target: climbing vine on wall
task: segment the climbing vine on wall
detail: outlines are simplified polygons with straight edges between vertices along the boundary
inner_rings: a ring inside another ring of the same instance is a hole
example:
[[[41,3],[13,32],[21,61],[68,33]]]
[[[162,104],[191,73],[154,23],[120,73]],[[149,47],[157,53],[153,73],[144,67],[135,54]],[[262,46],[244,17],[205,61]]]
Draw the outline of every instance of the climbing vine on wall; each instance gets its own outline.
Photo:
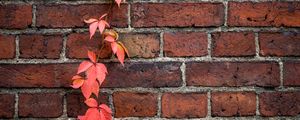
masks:
[[[83,120],[112,120],[112,111],[107,105],[103,104],[98,105],[98,103],[95,98],[99,98],[99,94],[100,88],[105,79],[108,72],[106,67],[103,63],[99,62],[100,60],[100,56],[105,44],[103,43],[105,42],[109,43],[113,52],[116,56],[122,65],[124,65],[124,61],[126,54],[128,57],[128,52],[124,45],[118,40],[119,36],[117,32],[113,29],[107,21],[108,16],[111,14],[111,10],[113,3],[111,3],[110,7],[106,13],[102,15],[99,19],[93,18],[88,19],[83,21],[89,25],[90,39],[92,39],[98,28],[101,35],[102,40],[101,41],[102,43],[97,51],[88,50],[87,53],[89,60],[86,60],[80,63],[77,73],[72,79],[73,81],[72,87],[76,89],[80,89],[82,93],[85,98],[85,104],[89,107],[85,114],[86,115],[78,116],[78,119]],[[116,4],[120,7],[122,0],[115,0]]]

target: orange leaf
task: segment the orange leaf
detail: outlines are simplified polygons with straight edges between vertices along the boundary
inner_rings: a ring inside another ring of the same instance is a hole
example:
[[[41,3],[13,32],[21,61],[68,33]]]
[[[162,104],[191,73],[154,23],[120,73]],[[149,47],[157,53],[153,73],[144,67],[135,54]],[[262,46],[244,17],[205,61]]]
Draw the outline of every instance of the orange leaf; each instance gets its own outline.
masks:
[[[121,45],[117,44],[117,53],[116,54],[118,59],[123,66],[124,66],[125,53],[123,47]]]
[[[111,36],[106,36],[104,40],[108,41],[109,42],[115,42],[116,41],[115,38],[114,38]]]
[[[87,70],[86,75],[87,73],[87,78],[86,82],[91,86],[96,82],[97,75],[96,66],[92,66]]]
[[[91,107],[95,107],[94,108],[98,106],[98,102],[93,98],[90,98],[88,99],[84,102],[88,105],[87,106]]]
[[[78,74],[83,72],[90,68],[90,67],[94,64],[88,61],[83,61],[79,66],[77,73]]]
[[[124,44],[119,41],[118,42],[118,43],[124,50],[127,56],[130,57],[129,54],[128,50],[125,46]]]
[[[84,20],[84,22],[89,24],[95,22],[99,21],[96,19],[90,18],[92,19]]]
[[[111,45],[112,50],[114,54],[116,54],[118,49],[118,46],[116,42],[112,42]]]
[[[96,63],[96,54],[93,52],[88,50],[88,55],[89,59],[93,62]]]
[[[81,79],[82,79],[82,77],[78,75],[76,75],[72,77],[72,80]]]
[[[82,79],[76,79],[73,81],[73,85],[71,85],[71,87],[76,89],[82,86],[84,82],[84,80]]]

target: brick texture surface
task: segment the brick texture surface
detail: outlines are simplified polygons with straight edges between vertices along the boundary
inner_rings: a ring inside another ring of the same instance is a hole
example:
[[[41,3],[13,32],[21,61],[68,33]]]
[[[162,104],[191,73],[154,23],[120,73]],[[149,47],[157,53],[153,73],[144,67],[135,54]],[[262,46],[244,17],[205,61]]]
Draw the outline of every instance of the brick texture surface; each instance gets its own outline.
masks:
[[[251,92],[225,92],[227,93],[221,92],[214,92],[216,93],[212,93],[212,115],[215,116],[224,116],[228,117],[237,116],[248,116],[255,115],[256,109],[256,97],[255,93]]]
[[[204,94],[194,93],[190,93],[186,94],[182,93],[183,94],[177,93],[164,93],[162,97],[162,116],[168,118],[194,118],[205,117],[207,114],[207,95],[203,93]]]
[[[111,108],[113,119],[127,120],[136,119],[158,120],[163,119],[174,119],[178,120],[193,119],[215,120],[224,119],[239,119],[252,120],[256,119],[293,120],[300,119],[300,29],[300,2],[296,0],[211,0],[127,0],[118,7],[113,0],[0,0],[0,119],[55,119],[60,120],[75,119],[80,115],[84,115],[88,107],[84,104],[85,99],[81,92],[81,88],[75,90],[70,86],[73,82],[72,77],[77,73],[79,65],[83,60],[88,60],[88,50],[96,52],[98,62],[105,64],[108,72],[104,82],[100,85],[99,97],[95,98],[99,103],[107,104]],[[98,19],[107,12],[109,16],[102,18],[111,25],[105,29],[112,29],[118,33],[117,42],[122,42],[130,54],[125,56],[124,65],[120,64],[112,49],[110,41],[102,41],[106,37],[97,29],[94,35],[90,40],[90,25],[83,21],[91,18]],[[84,73],[80,73],[86,79],[88,75]],[[99,49],[103,46],[101,53]]]
[[[135,27],[162,27],[166,26],[171,27],[177,27],[198,26],[196,27],[205,26],[219,26],[223,24],[224,20],[224,7],[222,4],[218,3],[213,4],[211,3],[180,3],[158,4],[148,4],[136,3],[138,4],[133,4],[131,9],[132,25]]]
[[[178,57],[198,56],[204,56],[208,54],[207,51],[207,35],[204,33],[187,33],[179,32],[181,33],[176,32],[178,33],[165,33],[164,36],[164,52],[165,56]]]
[[[187,85],[196,86],[259,86],[272,87],[279,86],[280,83],[279,68],[278,64],[274,63],[241,63],[223,62],[225,63],[219,62],[215,62],[217,63],[188,63],[186,69]]]
[[[128,116],[137,117],[148,117],[155,116],[157,113],[157,97],[155,94],[149,93],[131,93],[123,92],[113,93],[113,98],[115,110],[115,117],[130,117]]]
[[[295,27],[299,27],[300,25],[300,14],[298,9],[300,8],[299,2],[229,2],[228,11],[228,25],[231,26],[274,26],[278,27],[280,26]]]
[[[16,51],[15,50],[16,47],[15,42],[15,36],[11,35],[2,35],[1,33],[0,38],[0,58],[3,59],[14,58],[15,56]]]
[[[221,33],[213,33],[212,36],[213,46],[213,50],[212,52],[213,56],[222,56],[220,57],[227,56],[254,56],[255,54],[255,44],[254,33],[244,32],[237,32],[239,33],[233,32],[225,32]]]
[[[63,112],[63,96],[57,93],[52,93],[34,94],[25,94],[25,93],[19,95],[19,111],[18,113],[20,117],[59,117]]]
[[[32,24],[32,6],[28,4],[18,5],[10,4],[8,5],[1,5],[0,8],[0,28],[16,29],[20,29],[28,27]]]
[[[273,92],[271,93],[263,93],[259,95],[259,109],[262,116],[275,116],[279,115],[290,116],[295,116],[299,114],[300,112],[300,93],[298,92]]]
[[[3,118],[13,118],[15,109],[15,96],[12,94],[0,94],[0,101],[1,99],[0,106],[0,117]]]

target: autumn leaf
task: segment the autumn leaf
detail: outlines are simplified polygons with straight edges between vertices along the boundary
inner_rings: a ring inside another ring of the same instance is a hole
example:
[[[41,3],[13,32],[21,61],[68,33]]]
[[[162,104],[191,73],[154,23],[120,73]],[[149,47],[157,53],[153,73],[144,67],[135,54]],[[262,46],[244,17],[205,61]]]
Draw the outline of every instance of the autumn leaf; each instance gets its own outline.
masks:
[[[89,26],[90,38],[91,39],[95,33],[98,27],[101,34],[102,34],[105,29],[105,27],[110,27],[110,25],[104,20],[102,19],[108,14],[105,14],[103,15],[99,18],[99,20],[92,18],[88,20],[84,20],[85,23],[90,24]]]
[[[121,1],[123,0],[115,0],[115,1],[120,8]],[[126,0],[124,0],[124,1],[125,1]]]
[[[112,120],[112,116],[111,118],[112,114],[111,116],[112,112],[111,109],[106,105],[105,104],[101,104],[100,106],[99,104],[100,111],[101,119],[106,120]]]
[[[73,86],[72,84],[71,87],[76,89],[82,86],[84,82],[84,80],[81,76],[77,75],[76,75],[72,78],[73,82]]]
[[[124,66],[125,53],[123,47],[121,45],[117,44],[117,50],[116,54],[118,59],[123,66]]]
[[[87,106],[92,107],[97,107],[98,105],[97,101],[95,99],[91,98],[90,98],[86,100],[85,103]]]

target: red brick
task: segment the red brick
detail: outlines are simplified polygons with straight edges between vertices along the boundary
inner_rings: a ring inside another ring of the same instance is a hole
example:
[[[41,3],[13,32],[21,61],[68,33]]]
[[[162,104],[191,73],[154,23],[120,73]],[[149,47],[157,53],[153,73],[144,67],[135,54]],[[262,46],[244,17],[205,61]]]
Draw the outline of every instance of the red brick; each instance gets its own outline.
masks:
[[[62,115],[63,111],[63,96],[57,93],[46,93],[30,94],[25,93],[19,95],[19,113],[18,113],[20,117],[42,117],[40,118],[47,117],[58,117]]]
[[[260,54],[263,56],[281,56],[279,57],[286,56],[300,56],[300,34],[296,33],[289,32],[285,32],[283,33],[261,33],[259,34],[260,50]]]
[[[2,79],[5,81],[0,82],[0,87],[4,87],[8,88],[13,87],[44,87],[48,88],[57,87],[70,87],[70,86],[72,82],[71,78],[75,75],[78,67],[78,64],[38,64],[40,65],[34,64],[30,64],[6,65],[2,64],[4,65],[0,65],[0,79]]]
[[[300,63],[298,62],[287,62],[282,66],[284,66],[283,75],[284,75],[283,80],[283,84],[286,86],[300,86]]]
[[[265,92],[267,93],[261,93],[259,96],[259,109],[262,116],[269,116],[267,117],[274,116],[296,116],[300,114],[300,93],[298,92],[273,92],[269,93]]]
[[[37,26],[39,27],[56,28],[75,27],[85,27],[88,25],[84,23],[84,19],[97,18],[98,18],[105,13],[106,13],[110,6],[109,4],[93,4],[71,5],[58,5],[55,4],[51,5],[38,5],[37,8]],[[111,25],[119,27],[126,27],[127,25],[127,5],[123,5],[122,4],[120,9],[116,6],[114,6],[112,10],[113,12],[108,21]]]
[[[207,114],[207,96],[206,94],[196,93],[165,93],[162,97],[162,116],[168,118],[194,118],[205,117]]]
[[[84,104],[85,99],[81,93],[70,93],[66,95],[67,103],[67,111],[68,117],[77,117],[79,115],[84,115],[88,108],[85,103]],[[99,105],[102,104],[110,105],[109,104],[108,95],[104,93],[100,93],[98,99]]]
[[[297,10],[300,9],[300,5],[299,2],[229,2],[228,15],[228,25],[231,26],[275,26],[277,27],[282,26],[295,27],[299,27],[300,25],[300,12]]]
[[[157,98],[156,94],[150,93],[134,93],[122,92],[118,92],[113,94],[113,100],[115,111],[115,117],[119,118],[120,117],[152,117],[156,115],[157,113]]]
[[[15,50],[16,48],[15,45],[16,47],[15,42],[15,36],[9,35],[4,35],[0,34],[0,57],[1,59],[14,58],[15,56]]]
[[[219,32],[217,33],[213,33],[212,36],[213,46],[212,55],[215,56],[223,57],[234,56],[234,57],[241,56],[254,56],[255,54],[255,44],[254,33],[248,32]]]
[[[101,37],[99,34],[95,34],[95,35],[92,40],[89,40],[89,33],[73,33],[68,36],[67,45],[67,49],[66,56],[69,58],[88,58],[87,55],[87,51],[89,50],[96,51],[100,49],[101,43]],[[103,52],[101,52],[101,58],[108,58],[110,57],[112,53],[111,49],[110,44],[105,44],[105,47],[103,48]]]
[[[207,55],[207,34],[203,32],[177,32],[175,33],[165,33],[164,36],[164,52],[165,56],[178,57],[198,56],[203,56]]]
[[[212,93],[212,116],[224,116],[228,117],[241,116],[248,116],[255,115],[256,111],[256,96],[254,92],[214,92],[216,93]]]
[[[194,26],[198,27],[209,26],[219,26],[223,24],[224,22],[224,8],[223,4],[219,3],[163,3],[165,4],[157,3],[137,3],[132,5],[131,11],[132,25],[135,27],[183,27]]]
[[[56,59],[60,57],[60,54],[62,49],[63,39],[61,35],[21,35],[19,39],[20,39],[20,58],[47,58]]]
[[[118,63],[114,63],[112,64],[108,64],[107,66],[109,74],[108,75],[106,80],[103,85],[105,87],[143,87],[147,88],[154,87],[174,87],[181,86],[182,82],[181,78],[180,65],[179,63],[133,63],[125,64],[125,66],[124,67]]]
[[[186,73],[187,85],[192,86],[233,86],[231,87],[238,86],[255,86],[272,87],[279,86],[280,83],[279,68],[278,64],[274,63],[252,62],[241,63],[237,62],[215,62],[207,63],[209,62],[200,63],[196,63],[190,62],[192,63],[187,63],[186,68]]]
[[[8,29],[15,28],[20,29],[29,27],[31,25],[32,21],[32,6],[30,5],[24,5],[26,4],[21,5],[9,4],[7,5],[0,5],[0,28],[10,28]]]
[[[129,54],[131,58],[151,58],[158,57],[159,53],[159,38],[158,34],[151,34],[153,33],[145,34],[147,33],[143,34],[141,33],[139,34],[136,33],[132,34],[122,34],[120,38],[120,40],[125,46],[128,50]]]
[[[13,118],[14,113],[15,109],[14,104],[15,106],[15,96],[12,94],[0,94],[0,118]]]

